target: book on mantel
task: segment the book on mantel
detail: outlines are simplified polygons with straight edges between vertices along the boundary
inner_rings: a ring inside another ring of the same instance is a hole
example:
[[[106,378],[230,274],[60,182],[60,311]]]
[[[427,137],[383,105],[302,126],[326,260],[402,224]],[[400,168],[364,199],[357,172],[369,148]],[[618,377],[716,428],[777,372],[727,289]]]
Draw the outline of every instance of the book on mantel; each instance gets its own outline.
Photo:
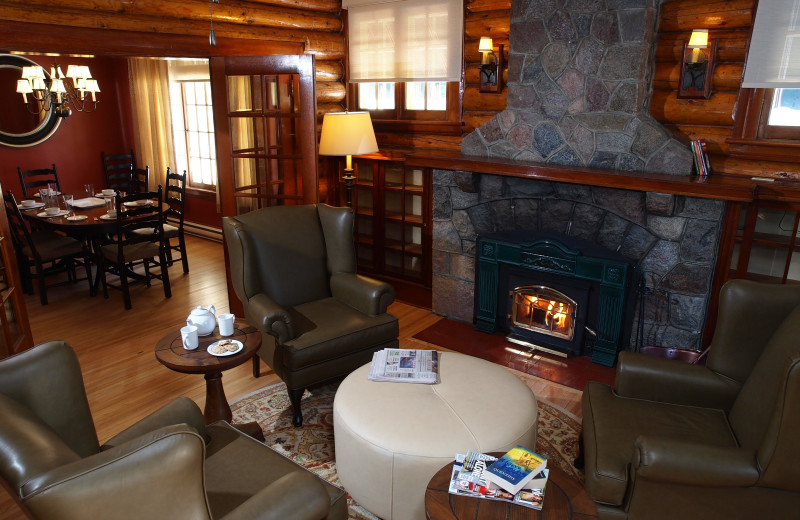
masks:
[[[537,475],[546,468],[547,459],[536,453],[521,446],[517,446],[506,453],[487,467],[484,473],[484,478],[511,493],[516,494],[522,489]]]

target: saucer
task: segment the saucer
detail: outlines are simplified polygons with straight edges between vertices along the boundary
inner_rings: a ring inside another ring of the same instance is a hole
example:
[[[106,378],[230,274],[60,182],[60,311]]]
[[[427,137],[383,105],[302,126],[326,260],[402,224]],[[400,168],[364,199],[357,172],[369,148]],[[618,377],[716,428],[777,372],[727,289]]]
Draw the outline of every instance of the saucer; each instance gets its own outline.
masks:
[[[23,204],[18,204],[18,208],[22,210],[27,210],[39,208],[43,207],[46,204],[42,202],[39,202],[29,206],[21,205]]]
[[[112,217],[107,214],[106,214],[99,216],[99,219],[104,220],[116,220],[116,216]]]
[[[48,214],[45,212],[41,212],[36,215],[38,217],[51,218],[63,216],[69,214],[69,210],[60,210],[59,212],[53,215]]]
[[[107,195],[102,193],[103,192],[99,192],[95,194],[95,197],[106,198],[111,198],[116,197],[117,193],[115,192],[112,194]]]
[[[67,217],[68,222],[69,221],[73,221],[73,222],[77,221],[81,221],[86,219],[89,217],[86,215],[74,215],[72,216]]]

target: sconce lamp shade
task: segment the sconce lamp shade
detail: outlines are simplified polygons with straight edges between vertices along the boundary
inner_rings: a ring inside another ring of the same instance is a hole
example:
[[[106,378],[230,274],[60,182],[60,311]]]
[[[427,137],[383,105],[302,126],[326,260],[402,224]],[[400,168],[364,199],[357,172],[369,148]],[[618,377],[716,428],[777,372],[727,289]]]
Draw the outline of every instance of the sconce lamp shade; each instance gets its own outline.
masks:
[[[493,45],[492,38],[488,37],[481,37],[479,43],[479,49],[478,47],[479,52],[493,52]]]
[[[17,82],[17,87],[16,92],[25,94],[29,93],[33,93],[33,90],[29,81],[25,79],[18,79]]]
[[[369,112],[343,112],[341,113],[326,113],[323,119],[319,149],[319,155],[341,156],[358,155],[377,152],[378,148]]]
[[[698,48],[707,48],[708,44],[708,29],[696,29],[693,30],[687,47],[691,49]]]

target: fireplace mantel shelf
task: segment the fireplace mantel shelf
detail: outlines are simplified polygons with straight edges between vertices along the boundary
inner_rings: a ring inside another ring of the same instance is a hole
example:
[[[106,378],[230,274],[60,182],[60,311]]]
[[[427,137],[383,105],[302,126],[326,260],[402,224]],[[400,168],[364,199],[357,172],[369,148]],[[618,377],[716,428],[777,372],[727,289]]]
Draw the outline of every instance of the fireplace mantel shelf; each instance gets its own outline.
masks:
[[[391,151],[387,150],[367,157],[386,159],[404,163],[409,166],[428,167],[516,177],[602,187],[680,195],[739,202],[749,202],[757,198],[800,201],[800,184],[787,181],[778,181],[767,182],[754,180],[749,177],[735,175],[713,174],[701,181],[694,177],[580,167],[568,167],[503,159],[466,156],[454,151],[431,150]]]

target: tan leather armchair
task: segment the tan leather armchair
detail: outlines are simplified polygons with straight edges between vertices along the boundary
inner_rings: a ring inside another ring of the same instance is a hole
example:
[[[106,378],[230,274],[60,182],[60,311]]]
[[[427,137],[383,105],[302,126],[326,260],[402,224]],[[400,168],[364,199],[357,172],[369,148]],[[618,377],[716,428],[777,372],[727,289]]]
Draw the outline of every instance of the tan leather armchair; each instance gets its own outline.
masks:
[[[620,355],[614,388],[590,381],[583,395],[583,449],[587,492],[596,502],[601,519],[720,519],[743,518],[774,519],[798,518],[800,514],[800,318],[800,286],[765,284],[744,280],[729,281],[721,290],[718,320],[706,367],[624,352]]]
[[[306,387],[343,376],[371,360],[373,352],[398,345],[398,319],[385,311],[396,295],[391,285],[356,274],[356,262],[353,238],[353,213],[351,209],[320,204],[270,207],[223,219],[223,230],[230,262],[230,276],[236,294],[243,304],[246,321],[262,331],[262,346],[254,362],[254,375],[258,377],[258,358],[263,359],[286,384],[294,414],[294,426],[302,425],[301,398]]]
[[[204,426],[202,412],[189,398],[178,398],[100,446],[88,404],[78,361],[71,347],[62,341],[49,341],[0,362],[0,476],[31,517],[38,519],[73,520],[94,518],[126,520],[151,519],[187,520],[208,519],[343,519],[348,517],[345,493],[300,466],[222,421]]]

